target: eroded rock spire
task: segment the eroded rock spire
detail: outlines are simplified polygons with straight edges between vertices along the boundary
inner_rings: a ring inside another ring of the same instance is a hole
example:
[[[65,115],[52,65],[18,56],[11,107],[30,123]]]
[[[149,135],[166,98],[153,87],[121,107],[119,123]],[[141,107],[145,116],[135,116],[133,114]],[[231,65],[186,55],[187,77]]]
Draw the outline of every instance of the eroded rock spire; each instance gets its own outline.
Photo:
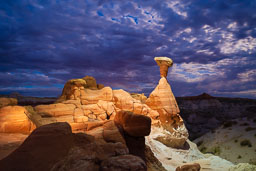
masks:
[[[160,67],[160,75],[161,77],[165,77],[166,79],[168,72],[168,68],[172,66],[173,64],[173,63],[172,59],[171,59],[167,57],[155,57],[154,59],[159,67]]]

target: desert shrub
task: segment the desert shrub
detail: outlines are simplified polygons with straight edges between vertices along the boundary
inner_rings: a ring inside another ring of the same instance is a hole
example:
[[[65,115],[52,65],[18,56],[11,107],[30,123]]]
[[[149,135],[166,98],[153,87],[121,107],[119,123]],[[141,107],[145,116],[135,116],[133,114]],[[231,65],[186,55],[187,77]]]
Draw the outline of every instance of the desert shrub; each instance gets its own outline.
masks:
[[[242,158],[240,154],[237,158],[240,159]]]
[[[256,128],[248,127],[244,130],[248,132],[249,131],[256,130]]]
[[[206,147],[203,147],[199,150],[203,153],[206,153],[207,149]]]
[[[203,144],[203,140],[200,141],[196,143],[198,147],[199,146]]]
[[[236,143],[239,141],[237,139],[233,141]]]
[[[246,140],[248,139],[241,141],[240,144],[241,146],[245,146],[252,147],[252,145],[250,141],[251,140]]]
[[[216,146],[218,147],[215,147],[211,150],[213,154],[218,155],[219,155],[221,151],[220,148],[221,147]]]
[[[249,162],[249,164],[256,165],[256,160],[251,159]]]

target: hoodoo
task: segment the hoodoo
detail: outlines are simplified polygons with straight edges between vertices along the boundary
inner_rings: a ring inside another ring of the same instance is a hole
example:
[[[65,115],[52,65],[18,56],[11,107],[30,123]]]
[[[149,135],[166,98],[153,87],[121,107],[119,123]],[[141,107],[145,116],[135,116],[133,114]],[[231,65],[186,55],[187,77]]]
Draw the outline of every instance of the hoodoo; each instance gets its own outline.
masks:
[[[168,68],[172,66],[173,64],[173,63],[172,59],[171,59],[167,57],[155,57],[154,59],[157,63],[157,64],[160,68],[160,75],[161,77],[165,77],[166,79],[168,72]]]
[[[166,78],[168,71],[168,69],[173,63],[171,59],[167,57],[155,57],[155,60],[160,68],[160,74],[162,78],[160,79],[158,84],[157,86],[150,95],[148,99],[146,100],[146,104],[152,109],[157,111],[158,112],[160,116],[159,117],[161,124],[163,128],[171,133],[172,134],[165,137],[157,138],[165,144],[169,146],[178,148],[182,148],[188,137],[188,133],[183,122],[183,119],[179,116],[180,111],[175,98],[172,92],[171,87]]]

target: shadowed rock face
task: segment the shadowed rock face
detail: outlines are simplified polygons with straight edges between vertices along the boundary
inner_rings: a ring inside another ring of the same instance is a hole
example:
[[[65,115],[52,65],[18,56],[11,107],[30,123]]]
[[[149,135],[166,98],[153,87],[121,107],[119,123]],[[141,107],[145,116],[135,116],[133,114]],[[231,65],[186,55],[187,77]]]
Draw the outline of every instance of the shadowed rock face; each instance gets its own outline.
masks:
[[[17,105],[17,99],[13,98],[9,98],[3,97],[1,98],[0,99],[0,108],[6,106],[13,105]]]
[[[145,162],[140,158],[134,155],[130,155],[126,145],[120,142],[106,142],[100,141],[94,136],[81,133],[76,134],[72,133],[70,125],[67,123],[55,123],[42,126],[33,131],[31,135],[27,138],[21,146],[7,157],[0,161],[0,166],[1,170],[9,171],[14,170],[23,170],[32,171],[36,170],[41,171],[49,170],[53,171],[66,170],[90,170],[94,171],[99,170],[135,170],[146,171],[147,169]]]

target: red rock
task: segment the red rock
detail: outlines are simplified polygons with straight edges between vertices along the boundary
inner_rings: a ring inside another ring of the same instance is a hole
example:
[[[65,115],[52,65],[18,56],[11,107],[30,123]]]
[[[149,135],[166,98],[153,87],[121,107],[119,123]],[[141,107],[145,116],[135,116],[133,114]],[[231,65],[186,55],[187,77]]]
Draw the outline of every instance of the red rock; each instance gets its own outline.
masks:
[[[128,134],[132,136],[138,137],[145,136],[149,135],[151,130],[151,119],[148,117],[143,115],[133,114],[132,112],[126,111],[121,111],[117,113],[114,120],[117,125],[121,125],[124,131]]]
[[[121,89],[119,90],[113,90],[113,99],[116,107],[122,110],[129,111],[133,111],[133,103],[136,102],[140,102],[132,98],[132,96],[127,92]]]
[[[94,77],[90,76],[86,76],[82,78],[82,79],[86,81],[86,83],[85,88],[94,89],[98,89],[97,85],[96,80]]]
[[[44,115],[49,116],[54,116],[56,117],[66,115],[73,115],[74,113],[74,111],[76,107],[74,104],[69,104],[55,103],[57,104],[43,105],[39,105],[34,108],[36,112],[42,116]]]
[[[96,90],[84,89],[84,91],[81,95],[81,100],[83,105],[90,104],[94,104],[98,103],[99,100],[110,101],[112,101],[113,97],[113,93],[111,88],[109,87],[105,87],[99,90]]]
[[[27,116],[26,113],[28,113],[28,112],[24,107],[20,106],[6,106],[1,108],[0,109],[0,132],[7,133],[30,133],[35,126],[30,120]]]
[[[181,166],[177,167],[176,170],[177,171],[200,171],[201,167],[200,168],[200,164],[196,163],[192,164],[188,164]]]
[[[17,105],[18,102],[17,99],[13,98],[8,98],[2,97],[4,98],[0,98],[0,108],[6,106],[13,105]]]
[[[83,90],[86,85],[86,81],[82,79],[74,79],[67,81],[67,82],[64,87],[62,93],[62,94],[58,100],[57,101],[57,102],[61,102],[67,100],[76,100],[80,98],[81,94],[81,92],[79,91]]]
[[[155,57],[154,59],[157,63],[157,64],[160,68],[160,73],[161,77],[167,77],[168,72],[168,68],[173,65],[173,63],[171,59],[167,57]]]
[[[107,121],[109,122],[105,122],[103,126],[103,136],[105,141],[107,142],[111,142],[115,143],[116,142],[120,142],[125,145],[126,145],[126,143],[122,135],[119,130],[116,126],[114,122],[115,121]]]
[[[50,170],[53,165],[58,161],[68,154],[69,149],[72,145],[73,140],[73,136],[71,131],[71,127],[66,123],[53,123],[55,124],[44,125],[38,128],[32,132],[30,136],[26,139],[20,147],[4,159],[0,161],[1,170],[9,171],[14,170],[26,170],[30,171],[34,170],[41,171]]]

